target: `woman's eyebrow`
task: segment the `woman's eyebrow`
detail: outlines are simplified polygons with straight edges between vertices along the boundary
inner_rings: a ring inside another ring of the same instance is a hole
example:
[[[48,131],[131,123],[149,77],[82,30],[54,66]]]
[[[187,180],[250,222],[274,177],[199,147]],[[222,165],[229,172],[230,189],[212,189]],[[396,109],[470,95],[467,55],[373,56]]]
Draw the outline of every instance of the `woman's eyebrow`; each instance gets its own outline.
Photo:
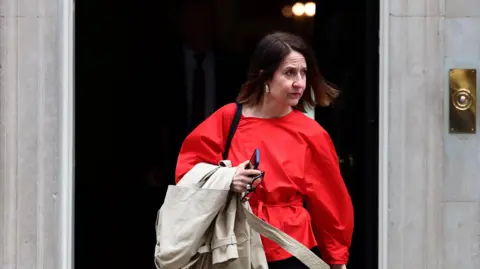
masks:
[[[301,67],[292,65],[287,65],[283,68],[288,69],[307,69],[307,67],[305,66],[299,66]]]

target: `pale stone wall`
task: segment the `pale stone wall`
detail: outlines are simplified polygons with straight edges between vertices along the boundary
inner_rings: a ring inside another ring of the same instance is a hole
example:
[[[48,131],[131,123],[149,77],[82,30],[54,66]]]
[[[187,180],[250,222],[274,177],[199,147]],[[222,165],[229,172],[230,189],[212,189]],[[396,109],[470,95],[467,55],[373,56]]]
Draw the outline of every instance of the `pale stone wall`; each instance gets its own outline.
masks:
[[[424,268],[433,269],[441,268],[450,269],[461,268],[480,269],[480,133],[473,135],[453,135],[448,133],[448,68],[480,68],[480,0],[389,0],[388,78],[389,82],[388,93],[389,141],[388,152],[388,269]]]
[[[0,0],[0,269],[60,269],[60,233],[60,200],[63,194],[59,190],[59,183],[60,117],[61,100],[60,89],[61,85],[60,70],[61,63],[60,20],[60,0]]]
[[[467,268],[475,269],[480,268],[480,127],[480,117],[478,113],[480,106],[479,98],[480,94],[480,47],[480,0],[447,0],[445,3],[446,7],[444,23],[444,46],[445,50],[443,76],[447,85],[448,68],[477,68],[477,135],[451,135],[446,132],[447,126],[444,127],[444,146],[445,160],[443,184],[442,215],[442,231],[443,241],[442,246],[443,268]],[[444,120],[447,121],[448,97],[447,91],[444,95]]]

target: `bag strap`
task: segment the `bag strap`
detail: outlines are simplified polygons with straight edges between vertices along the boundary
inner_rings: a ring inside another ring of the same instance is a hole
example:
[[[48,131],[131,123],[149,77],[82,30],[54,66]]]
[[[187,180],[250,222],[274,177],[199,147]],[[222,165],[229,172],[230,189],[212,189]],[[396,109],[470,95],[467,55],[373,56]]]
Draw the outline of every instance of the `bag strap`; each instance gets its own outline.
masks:
[[[256,216],[250,211],[245,208],[245,206],[242,207],[246,215],[247,221],[251,228],[260,234],[276,243],[285,250],[294,256],[303,263],[310,269],[330,269],[330,266],[325,263],[322,259],[305,246],[299,242],[282,231],[276,228],[265,222]]]
[[[225,150],[222,155],[223,160],[227,160],[229,151],[231,144],[231,142],[238,126],[242,112],[242,104],[237,102],[236,103],[236,111],[231,125],[229,131],[226,143]]]

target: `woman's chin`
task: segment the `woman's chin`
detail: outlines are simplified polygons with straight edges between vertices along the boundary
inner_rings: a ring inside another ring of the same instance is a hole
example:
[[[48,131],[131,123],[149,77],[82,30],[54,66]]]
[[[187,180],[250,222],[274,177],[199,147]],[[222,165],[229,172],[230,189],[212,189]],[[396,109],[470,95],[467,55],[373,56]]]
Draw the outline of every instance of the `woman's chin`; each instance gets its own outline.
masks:
[[[295,98],[290,98],[287,100],[287,104],[290,106],[295,106],[299,103],[299,99]]]

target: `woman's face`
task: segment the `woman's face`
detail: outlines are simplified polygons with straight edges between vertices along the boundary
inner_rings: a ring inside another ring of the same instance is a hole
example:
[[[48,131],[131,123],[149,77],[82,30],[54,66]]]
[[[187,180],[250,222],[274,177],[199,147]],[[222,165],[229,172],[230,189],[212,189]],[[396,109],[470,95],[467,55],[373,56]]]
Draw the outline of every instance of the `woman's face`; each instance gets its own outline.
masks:
[[[293,106],[297,105],[304,92],[306,85],[306,79],[307,65],[304,56],[298,52],[293,51],[287,55],[273,75],[272,80],[267,82],[269,88],[269,92],[265,93],[265,96],[273,101],[279,102],[286,106]]]

